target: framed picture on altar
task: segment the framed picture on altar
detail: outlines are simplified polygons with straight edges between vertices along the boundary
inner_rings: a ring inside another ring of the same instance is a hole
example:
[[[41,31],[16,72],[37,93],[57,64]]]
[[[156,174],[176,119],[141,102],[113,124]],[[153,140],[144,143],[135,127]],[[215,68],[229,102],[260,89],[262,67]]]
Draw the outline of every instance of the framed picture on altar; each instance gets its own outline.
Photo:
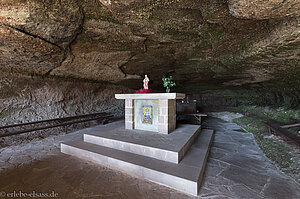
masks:
[[[147,124],[152,124],[153,120],[152,122],[153,118],[153,107],[151,106],[143,106],[143,118],[142,123]]]

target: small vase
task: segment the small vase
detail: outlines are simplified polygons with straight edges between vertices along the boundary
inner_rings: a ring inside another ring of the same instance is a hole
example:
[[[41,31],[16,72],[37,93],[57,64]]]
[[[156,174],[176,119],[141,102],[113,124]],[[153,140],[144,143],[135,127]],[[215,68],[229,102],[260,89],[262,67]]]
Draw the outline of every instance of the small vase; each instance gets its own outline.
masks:
[[[169,93],[170,93],[170,87],[166,87],[166,92]]]

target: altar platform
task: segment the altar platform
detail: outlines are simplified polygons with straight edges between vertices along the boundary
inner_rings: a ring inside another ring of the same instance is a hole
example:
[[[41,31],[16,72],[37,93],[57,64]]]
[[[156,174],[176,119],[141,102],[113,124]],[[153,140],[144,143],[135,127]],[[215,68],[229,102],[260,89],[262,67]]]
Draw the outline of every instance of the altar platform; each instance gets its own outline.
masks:
[[[141,94],[115,94],[116,99],[125,99],[125,129],[137,129],[156,132],[164,134],[168,134],[176,129],[176,99],[181,99],[185,98],[185,94],[181,93],[145,93]]]
[[[61,144],[61,152],[94,162],[110,168],[122,171],[128,174],[170,187],[179,191],[196,196],[198,193],[213,137],[215,131],[208,129],[203,129],[198,125],[184,124],[178,125],[176,129],[170,134],[162,134],[155,132],[139,130],[136,129],[132,130],[124,129],[124,120],[105,127],[99,126],[89,128],[87,133],[83,134],[83,141],[74,141]]]

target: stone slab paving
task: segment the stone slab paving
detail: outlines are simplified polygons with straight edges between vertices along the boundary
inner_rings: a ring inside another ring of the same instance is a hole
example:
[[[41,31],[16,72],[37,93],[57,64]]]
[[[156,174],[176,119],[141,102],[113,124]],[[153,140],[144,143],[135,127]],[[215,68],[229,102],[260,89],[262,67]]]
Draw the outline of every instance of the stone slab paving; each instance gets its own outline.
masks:
[[[300,185],[296,183],[293,179],[285,175],[268,160],[258,146],[254,138],[253,134],[244,132],[238,125],[216,118],[209,118],[204,122],[203,126],[215,128],[215,138],[213,144],[204,179],[200,192],[200,196],[206,198],[260,198],[285,199],[300,198]]]
[[[9,170],[2,170],[0,174],[0,192],[19,191],[27,192],[32,191],[40,192],[45,191],[54,191],[59,193],[59,198],[125,198],[136,199],[147,198],[152,199],[171,198],[175,199],[190,198],[218,198],[254,199],[258,198],[285,199],[293,199],[300,198],[300,185],[296,183],[293,179],[285,175],[267,159],[257,145],[252,134],[241,132],[238,125],[215,118],[207,118],[204,122],[204,126],[215,129],[215,137],[208,162],[203,181],[198,197],[193,197],[159,185],[147,181],[134,178],[123,173],[106,168],[65,155],[59,153],[59,143],[65,141],[82,139],[82,132],[51,138],[51,141],[35,143],[33,142],[27,146],[22,147],[27,150],[12,148],[0,149],[0,168],[10,168]],[[20,158],[25,162],[32,161],[33,156],[41,159],[26,165],[22,165],[17,168],[12,168],[20,163]],[[10,165],[8,167],[1,157],[9,158]],[[51,153],[51,157],[46,156]]]

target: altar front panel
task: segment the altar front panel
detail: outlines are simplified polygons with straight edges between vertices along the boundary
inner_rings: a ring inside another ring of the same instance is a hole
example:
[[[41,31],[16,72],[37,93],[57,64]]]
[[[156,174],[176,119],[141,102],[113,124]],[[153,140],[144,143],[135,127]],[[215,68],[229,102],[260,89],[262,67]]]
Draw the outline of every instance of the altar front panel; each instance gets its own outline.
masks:
[[[150,100],[134,100],[134,129],[137,129],[149,131],[153,131],[158,132],[158,100],[152,99]]]

